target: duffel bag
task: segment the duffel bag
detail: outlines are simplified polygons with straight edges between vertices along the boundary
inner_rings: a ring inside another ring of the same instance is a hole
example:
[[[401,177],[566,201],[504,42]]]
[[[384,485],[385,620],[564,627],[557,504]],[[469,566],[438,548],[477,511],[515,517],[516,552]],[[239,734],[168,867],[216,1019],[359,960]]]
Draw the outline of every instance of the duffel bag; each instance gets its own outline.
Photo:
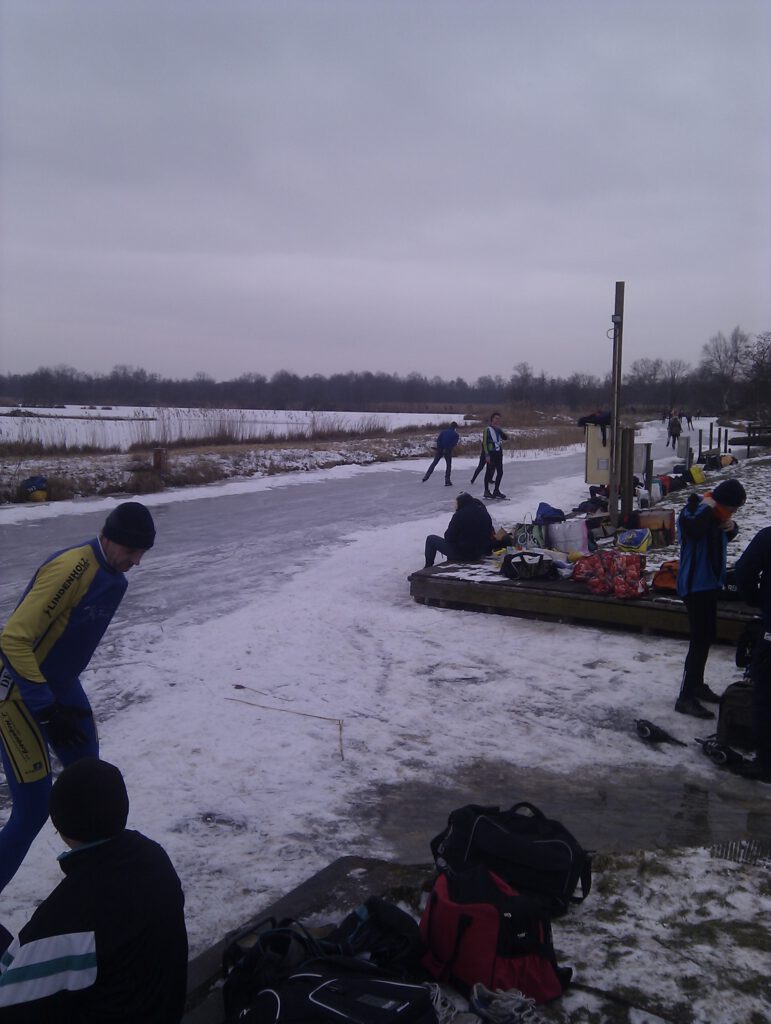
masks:
[[[535,806],[527,802],[519,802],[506,812],[495,806],[468,805],[449,814],[447,827],[431,841],[431,850],[439,871],[460,872],[475,864],[483,864],[519,891],[537,895],[550,914],[557,916],[566,912],[570,904],[580,902],[589,894],[591,887],[591,856],[581,846],[569,830],[559,822],[548,818]],[[580,895],[575,894],[580,884]]]
[[[461,873],[450,875],[439,873],[419,923],[427,951],[422,962],[426,971],[439,981],[449,983],[465,994],[478,982],[493,991],[517,989],[540,1004],[560,997],[569,982],[572,970],[557,967],[549,916],[533,898],[519,893],[496,874],[478,864]]]
[[[324,1024],[335,1021],[339,1024],[436,1024],[437,1020],[429,991],[424,985],[408,983],[382,974],[365,961],[330,957],[310,962],[275,986],[259,991],[248,1011],[238,1018],[239,1024]]]
[[[676,594],[677,588],[677,579],[679,567],[679,559],[671,559],[663,562],[654,573],[651,582],[652,589],[663,593]]]
[[[541,579],[555,579],[558,575],[556,567],[551,557],[542,553],[522,551],[505,554],[500,572],[510,579],[519,581]]]

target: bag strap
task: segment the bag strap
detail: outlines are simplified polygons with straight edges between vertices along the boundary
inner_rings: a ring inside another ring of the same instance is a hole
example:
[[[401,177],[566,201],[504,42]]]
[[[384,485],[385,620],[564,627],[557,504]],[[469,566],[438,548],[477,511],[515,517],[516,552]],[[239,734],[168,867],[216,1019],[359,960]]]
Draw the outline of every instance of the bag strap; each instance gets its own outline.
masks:
[[[509,814],[515,814],[519,813],[520,809],[524,808],[530,811],[532,817],[540,819],[545,819],[545,814],[538,808],[529,802],[523,801],[514,805],[510,810]]]

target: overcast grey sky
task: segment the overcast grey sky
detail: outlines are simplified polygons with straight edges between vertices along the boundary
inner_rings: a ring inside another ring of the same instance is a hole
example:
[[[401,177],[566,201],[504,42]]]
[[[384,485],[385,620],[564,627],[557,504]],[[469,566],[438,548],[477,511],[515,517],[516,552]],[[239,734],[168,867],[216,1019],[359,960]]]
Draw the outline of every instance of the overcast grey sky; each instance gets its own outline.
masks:
[[[771,329],[770,249],[770,0],[387,0],[0,0],[0,318],[1,368],[14,373],[62,363],[93,374],[123,363],[178,378],[204,372],[219,380],[285,368],[302,374],[365,370],[475,378],[485,374],[508,376],[521,360],[552,375],[609,372],[615,281],[626,281],[624,368],[640,357],[680,358],[695,365],[708,337],[739,324],[750,334]]]

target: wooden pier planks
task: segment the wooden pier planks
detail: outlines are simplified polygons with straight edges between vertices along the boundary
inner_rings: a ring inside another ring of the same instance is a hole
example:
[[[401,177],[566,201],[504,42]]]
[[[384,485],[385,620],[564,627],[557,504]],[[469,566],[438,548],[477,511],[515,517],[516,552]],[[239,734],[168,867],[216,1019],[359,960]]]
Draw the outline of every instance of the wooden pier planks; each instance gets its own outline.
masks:
[[[417,602],[441,607],[483,611],[516,616],[561,620],[566,622],[688,637],[688,621],[685,606],[678,598],[652,594],[631,601],[590,594],[583,585],[568,580],[519,582],[507,579],[479,564],[444,563],[439,566],[419,570],[409,576],[410,594]],[[757,611],[740,602],[727,601],[719,603],[718,620],[718,641],[735,644],[748,622],[757,618]]]

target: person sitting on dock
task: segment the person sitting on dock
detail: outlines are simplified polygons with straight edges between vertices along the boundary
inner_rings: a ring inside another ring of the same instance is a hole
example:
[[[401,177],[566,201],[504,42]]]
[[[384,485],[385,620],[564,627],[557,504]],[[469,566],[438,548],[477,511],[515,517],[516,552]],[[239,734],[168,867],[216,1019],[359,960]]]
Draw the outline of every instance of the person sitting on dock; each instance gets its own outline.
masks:
[[[677,582],[677,591],[687,608],[690,640],[678,699],[675,704],[675,711],[704,719],[714,718],[714,714],[699,702],[719,703],[720,698],[704,681],[704,672],[710,648],[717,635],[717,601],[725,581],[727,543],[737,535],[738,529],[732,517],[745,502],[746,492],[738,479],[725,479],[702,497],[694,493],[690,495],[678,519],[678,532],[681,545]]]
[[[491,553],[494,529],[488,510],[482,501],[463,491],[456,499],[456,510],[452,517],[443,537],[436,535],[428,535],[425,544],[425,567],[430,567],[434,565],[437,552],[441,552],[449,561],[472,561]]]

